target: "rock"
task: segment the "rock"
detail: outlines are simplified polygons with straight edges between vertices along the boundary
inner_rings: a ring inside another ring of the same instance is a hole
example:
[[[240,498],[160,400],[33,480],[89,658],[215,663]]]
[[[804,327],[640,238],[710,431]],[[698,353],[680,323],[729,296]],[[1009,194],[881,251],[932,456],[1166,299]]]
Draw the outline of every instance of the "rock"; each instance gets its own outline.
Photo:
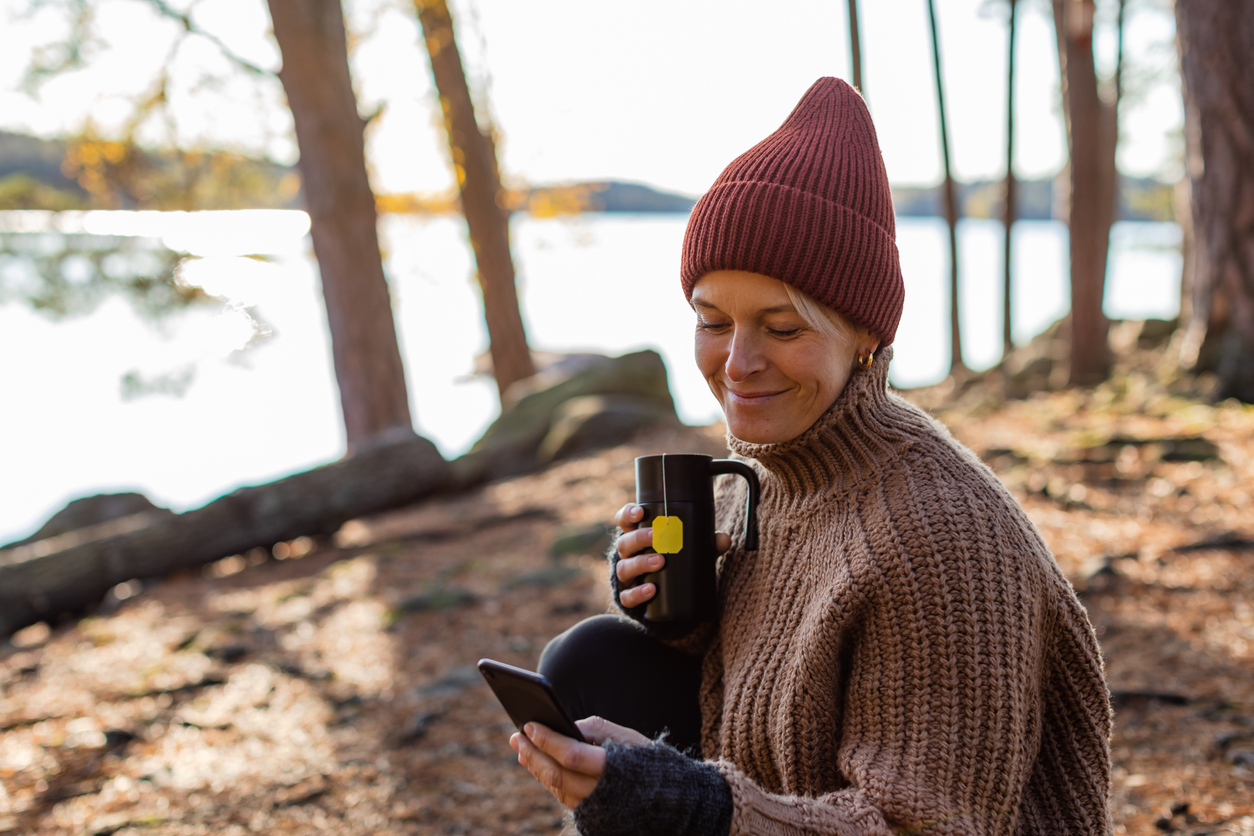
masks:
[[[1057,389],[1064,385],[1067,371],[1066,321],[1061,320],[1025,345],[1015,349],[999,364],[1008,377],[1008,395],[1012,397],[1023,397],[1033,391]]]
[[[1226,762],[1237,766],[1254,767],[1254,749],[1235,749],[1225,753],[1224,758]]]
[[[412,743],[425,737],[429,728],[445,714],[441,711],[419,711],[405,725],[395,741],[399,745]]]
[[[421,699],[433,699],[457,695],[469,688],[485,684],[484,679],[476,667],[467,665],[455,667],[448,671],[444,676],[425,686],[416,689],[412,692],[414,697]]]
[[[1210,461],[1220,458],[1218,446],[1213,442],[1201,437],[1160,438],[1159,443],[1163,446],[1160,457],[1163,462],[1173,462]]]
[[[1179,318],[1169,320],[1155,319],[1147,319],[1140,323],[1136,341],[1136,348],[1142,350],[1155,348],[1167,342],[1172,336],[1179,326]]]
[[[524,587],[543,588],[552,588],[560,586],[583,574],[579,567],[557,565],[520,575],[508,581],[503,585],[503,589],[510,590]]]
[[[160,515],[173,515],[172,511],[155,505],[143,494],[132,492],[88,496],[73,500],[47,520],[39,530],[29,537],[0,547],[11,548],[142,513],[154,513]]]
[[[411,613],[445,610],[474,604],[477,600],[473,593],[466,590],[454,587],[447,587],[407,598],[398,604],[397,609],[403,612]]]
[[[1122,556],[1100,556],[1089,559],[1083,567],[1076,584],[1077,589],[1083,594],[1097,594],[1110,592],[1119,586],[1123,576],[1114,563]]]
[[[550,429],[537,450],[537,458],[543,462],[566,458],[600,448],[615,446],[624,442],[642,428],[658,424],[677,421],[672,403],[644,397],[613,395],[589,395],[571,399],[563,404],[555,411]]]
[[[574,353],[561,355],[544,352],[533,352],[533,361],[537,374],[512,384],[504,394],[503,401],[507,409],[528,395],[548,389],[583,371],[597,367],[607,359],[606,355],[594,353]]]
[[[248,648],[240,644],[229,644],[207,649],[203,651],[204,655],[210,658],[222,661],[229,664],[238,661],[248,654]]]
[[[676,420],[664,363],[656,351],[646,350],[614,358],[580,355],[577,363],[555,365],[543,374],[518,382],[507,391],[503,399],[507,406],[502,414],[454,468],[459,482],[470,483],[476,480],[500,478],[534,470],[545,462],[537,453],[552,429],[560,408],[570,401],[588,396],[613,396],[637,399],[638,414],[632,421],[636,429],[643,425],[644,412],[649,411],[660,420]],[[627,407],[623,403],[616,416],[598,422],[605,426],[616,420],[626,422]],[[600,434],[602,438],[616,438],[609,430]],[[586,435],[594,435],[595,424]]]
[[[549,548],[548,552],[549,558],[556,559],[570,555],[599,554],[607,548],[611,539],[611,530],[599,523],[585,528],[560,533]]]

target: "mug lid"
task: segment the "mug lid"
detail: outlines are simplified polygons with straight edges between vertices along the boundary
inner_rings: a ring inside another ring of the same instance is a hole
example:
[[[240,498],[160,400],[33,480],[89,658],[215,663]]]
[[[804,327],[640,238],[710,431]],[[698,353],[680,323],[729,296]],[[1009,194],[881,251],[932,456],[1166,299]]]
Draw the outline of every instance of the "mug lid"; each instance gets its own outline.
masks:
[[[636,503],[644,503],[713,501],[713,476],[710,465],[714,457],[700,454],[667,454],[638,457],[635,460],[636,486]]]

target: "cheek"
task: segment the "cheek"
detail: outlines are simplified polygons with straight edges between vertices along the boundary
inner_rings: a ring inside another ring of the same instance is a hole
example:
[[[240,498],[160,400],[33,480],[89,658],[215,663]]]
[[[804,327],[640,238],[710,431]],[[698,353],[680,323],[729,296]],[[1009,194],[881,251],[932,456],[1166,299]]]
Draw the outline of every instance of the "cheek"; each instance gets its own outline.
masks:
[[[827,355],[826,362],[822,367],[821,384],[824,391],[834,400],[845,387],[852,371],[852,358],[848,352],[837,351]]]
[[[697,367],[707,379],[717,373],[723,364],[725,354],[720,339],[702,331],[696,331],[694,343],[694,355]]]
[[[790,352],[786,360],[788,376],[807,389],[822,397],[835,398],[843,388],[848,379],[849,371],[841,352],[833,350],[832,346],[823,344],[811,346],[798,346],[796,351]],[[784,363],[780,362],[781,370]]]

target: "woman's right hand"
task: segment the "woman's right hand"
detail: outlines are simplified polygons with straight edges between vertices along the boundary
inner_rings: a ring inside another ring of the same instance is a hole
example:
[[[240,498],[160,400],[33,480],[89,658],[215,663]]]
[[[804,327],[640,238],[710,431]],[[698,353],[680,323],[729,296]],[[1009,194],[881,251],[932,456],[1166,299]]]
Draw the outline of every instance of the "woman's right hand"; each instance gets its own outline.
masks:
[[[616,566],[616,574],[622,590],[619,596],[620,604],[628,610],[648,602],[656,593],[656,586],[651,583],[632,586],[640,576],[661,570],[665,564],[665,556],[657,554],[638,554],[644,549],[652,546],[652,528],[639,528],[644,516],[644,508],[634,503],[628,503],[615,515],[614,522],[624,532],[616,544],[618,559]],[[730,536],[723,532],[716,532],[715,541],[717,553],[722,554],[730,548]]]

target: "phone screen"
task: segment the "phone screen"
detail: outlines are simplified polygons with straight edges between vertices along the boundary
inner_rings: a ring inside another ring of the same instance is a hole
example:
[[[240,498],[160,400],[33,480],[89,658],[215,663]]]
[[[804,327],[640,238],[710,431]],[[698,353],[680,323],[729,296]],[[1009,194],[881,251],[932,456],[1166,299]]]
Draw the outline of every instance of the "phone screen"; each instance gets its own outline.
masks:
[[[565,706],[561,702],[551,684],[540,674],[489,659],[481,659],[478,665],[480,671],[519,730],[528,722],[538,722],[557,732],[582,742],[586,742]]]

